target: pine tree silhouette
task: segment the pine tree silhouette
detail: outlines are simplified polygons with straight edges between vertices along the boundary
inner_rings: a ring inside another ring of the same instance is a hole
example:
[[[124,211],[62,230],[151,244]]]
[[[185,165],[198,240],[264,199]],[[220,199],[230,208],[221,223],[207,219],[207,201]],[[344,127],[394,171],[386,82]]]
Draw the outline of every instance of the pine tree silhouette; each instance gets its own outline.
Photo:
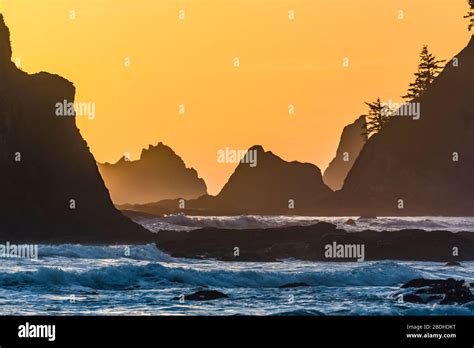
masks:
[[[471,30],[474,26],[474,0],[467,0],[470,7],[470,9],[467,14],[464,18],[470,18],[469,24],[468,26],[468,30],[471,31]]]
[[[365,104],[369,106],[369,113],[366,115],[362,115],[366,117],[366,131],[362,134],[368,137],[370,134],[378,133],[389,120],[391,116],[391,111],[389,107],[382,104],[379,97],[377,100],[371,103],[366,101]]]
[[[427,90],[429,86],[434,80],[438,74],[442,71],[443,67],[441,64],[447,61],[445,60],[437,60],[435,56],[429,52],[427,45],[424,45],[420,55],[420,63],[418,66],[418,71],[414,74],[416,77],[414,82],[410,83],[407,95],[401,97],[404,99],[412,100],[419,97]]]

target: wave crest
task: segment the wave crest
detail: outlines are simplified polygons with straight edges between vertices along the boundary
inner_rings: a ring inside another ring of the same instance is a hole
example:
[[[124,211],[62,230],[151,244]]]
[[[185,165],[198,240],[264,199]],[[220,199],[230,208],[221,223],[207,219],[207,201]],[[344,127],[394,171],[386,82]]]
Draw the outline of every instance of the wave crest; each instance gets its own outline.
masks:
[[[169,282],[197,286],[205,286],[221,288],[275,288],[288,283],[304,282],[312,286],[342,287],[347,286],[396,286],[414,278],[420,277],[421,273],[413,268],[390,261],[383,261],[341,270],[323,271],[286,272],[276,271],[249,271],[221,270],[212,269],[208,270],[166,266],[158,263],[151,263],[143,265],[130,265],[110,266],[83,272],[66,271],[55,268],[43,268],[30,272],[0,273],[0,286],[13,286],[26,285],[49,286],[57,285],[66,286],[82,286],[95,289],[120,289],[134,287],[144,288],[169,287]]]
[[[157,261],[169,262],[173,260],[173,258],[156,247],[156,244],[138,245],[106,246],[94,246],[75,244],[65,244],[61,245],[40,245],[38,248],[38,255],[40,258],[45,257],[62,257],[71,258],[94,259],[117,259],[124,258],[136,260]],[[127,250],[129,253],[125,254]]]

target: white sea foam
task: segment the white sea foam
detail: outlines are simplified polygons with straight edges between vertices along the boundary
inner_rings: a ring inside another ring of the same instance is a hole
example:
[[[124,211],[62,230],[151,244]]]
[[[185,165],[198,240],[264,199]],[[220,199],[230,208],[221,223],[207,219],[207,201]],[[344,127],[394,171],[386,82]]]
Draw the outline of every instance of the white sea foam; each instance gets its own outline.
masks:
[[[474,282],[474,262],[463,262],[463,267],[444,267],[444,263],[424,262],[375,261],[360,263],[337,263],[290,260],[270,263],[175,259],[164,254],[153,245],[131,246],[131,257],[123,257],[123,246],[94,246],[66,245],[44,246],[40,247],[38,260],[14,259],[0,263],[0,301],[3,315],[209,315],[266,315],[270,314],[291,315],[472,315],[474,311],[473,303],[460,306],[440,306],[436,307],[414,304],[399,304],[393,296],[400,291],[399,286],[413,278],[454,278]],[[220,290],[230,297],[226,299],[199,303],[180,303],[173,298],[192,293],[203,288]],[[308,283],[309,287],[282,289],[278,287],[290,283]],[[288,299],[293,294],[296,302],[289,304]]]
[[[395,286],[414,278],[418,277],[422,274],[414,268],[388,261],[384,261],[351,268],[341,268],[334,270],[307,270],[299,272],[278,271],[274,270],[267,271],[261,270],[209,269],[185,267],[177,267],[156,263],[150,263],[143,265],[131,265],[109,266],[80,272],[48,267],[41,267],[34,271],[29,271],[0,273],[0,286],[76,286],[80,286],[95,289],[118,289],[133,287],[153,288],[158,286],[169,286],[169,283],[178,283],[182,285],[219,287],[220,288],[275,288],[290,283],[302,282],[314,286],[331,286],[335,287],[356,286]]]
[[[105,246],[95,246],[75,244],[64,244],[62,245],[40,245],[38,248],[38,254],[39,258],[43,258],[47,257],[51,258],[56,257],[94,259],[115,259],[124,258],[134,260],[163,261],[166,262],[174,259],[159,249],[153,244],[143,245],[127,245]]]
[[[474,232],[474,217],[380,217],[376,219],[365,219],[357,220],[358,217],[351,216],[343,217],[319,217],[297,216],[257,216],[253,215],[235,216],[189,216],[182,214],[176,214],[163,217],[138,221],[145,227],[155,232],[162,230],[166,230],[187,231],[200,228],[209,227],[229,229],[272,228],[276,227],[305,226],[317,223],[321,221],[332,223],[339,228],[349,231],[358,231],[368,229],[379,231],[391,231],[403,229],[422,229],[427,231],[440,230],[448,230],[454,232],[465,231]],[[356,226],[345,224],[350,219],[355,220]]]

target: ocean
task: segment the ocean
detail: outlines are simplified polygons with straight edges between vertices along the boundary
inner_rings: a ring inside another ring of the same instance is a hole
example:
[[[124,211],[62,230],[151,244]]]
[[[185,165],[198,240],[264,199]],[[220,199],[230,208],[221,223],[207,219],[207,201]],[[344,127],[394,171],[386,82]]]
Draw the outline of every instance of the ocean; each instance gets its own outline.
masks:
[[[474,302],[463,305],[429,305],[402,303],[396,299],[403,283],[415,278],[455,278],[474,283],[474,262],[463,262],[463,267],[445,267],[443,263],[427,262],[404,262],[388,260],[383,261],[342,263],[306,262],[295,260],[265,263],[181,259],[173,258],[161,251],[154,244],[131,246],[120,245],[98,246],[74,245],[38,245],[38,259],[3,258],[0,265],[0,305],[2,315],[227,315],[318,315],[474,315]],[[160,228],[186,230],[206,226],[235,228],[286,226],[296,224],[314,223],[314,218],[298,217],[203,217],[172,216],[140,222],[158,233]],[[363,229],[362,223],[378,229],[417,227],[427,229],[473,230],[474,219],[470,218],[386,218],[356,223]],[[199,290],[218,290],[230,297],[211,301],[181,301],[174,298],[193,293]],[[306,282],[310,287],[280,288],[284,284]],[[346,218],[336,218],[333,223],[343,224]]]

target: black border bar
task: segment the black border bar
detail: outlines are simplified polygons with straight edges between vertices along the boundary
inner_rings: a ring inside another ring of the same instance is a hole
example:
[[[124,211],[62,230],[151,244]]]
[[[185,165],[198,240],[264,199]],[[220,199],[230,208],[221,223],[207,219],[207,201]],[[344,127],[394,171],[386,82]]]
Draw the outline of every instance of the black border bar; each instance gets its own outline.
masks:
[[[34,316],[12,317],[0,317],[0,347],[5,348],[19,345],[52,346],[70,344],[89,345],[128,345],[133,346],[148,345],[179,344],[188,346],[197,344],[212,345],[285,344],[283,345],[307,344],[352,345],[356,344],[393,345],[407,344],[417,346],[424,345],[428,346],[441,345],[474,347],[474,316],[458,317],[447,316],[443,317],[387,317],[383,316],[345,317],[250,317],[244,316],[222,317],[184,317],[168,316],[116,317],[90,316],[74,317],[68,316],[62,317]],[[47,338],[18,338],[19,326],[28,323],[32,325],[55,325],[56,338],[54,342],[49,342]],[[431,337],[417,338],[407,338],[407,334],[455,334],[455,338],[435,338]]]

